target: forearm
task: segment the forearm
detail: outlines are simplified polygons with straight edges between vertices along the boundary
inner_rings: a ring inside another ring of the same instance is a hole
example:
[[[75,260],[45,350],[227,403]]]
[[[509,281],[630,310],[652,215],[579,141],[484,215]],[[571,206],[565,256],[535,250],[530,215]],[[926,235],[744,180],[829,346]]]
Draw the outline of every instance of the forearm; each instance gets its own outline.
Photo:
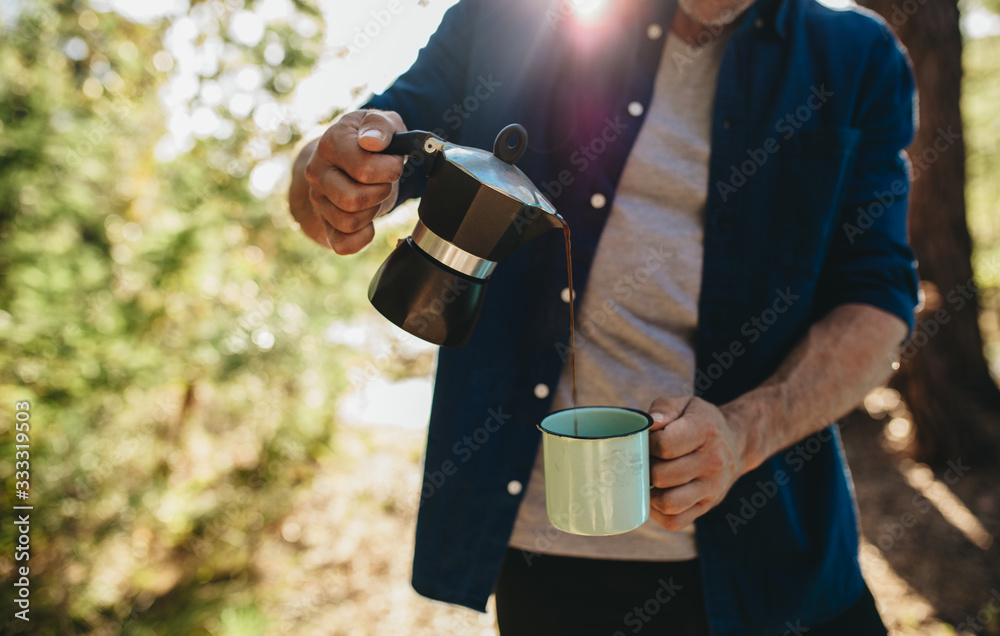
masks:
[[[891,362],[907,332],[907,327],[898,317],[868,305],[849,304],[837,307],[810,328],[803,340],[796,346],[771,377],[760,386],[721,407],[722,412],[733,425],[746,433],[745,470],[749,471],[780,450],[823,428],[858,404],[870,390],[886,380],[892,373]]]

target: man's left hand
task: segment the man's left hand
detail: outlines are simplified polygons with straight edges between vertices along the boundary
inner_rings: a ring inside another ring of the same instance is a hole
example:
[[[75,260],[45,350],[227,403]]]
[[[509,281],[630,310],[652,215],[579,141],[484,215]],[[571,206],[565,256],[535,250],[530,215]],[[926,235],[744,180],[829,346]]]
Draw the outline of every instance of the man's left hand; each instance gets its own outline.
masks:
[[[651,479],[654,488],[651,492],[651,514],[658,523],[670,530],[678,530],[685,527],[721,501],[734,483],[746,470],[745,456],[747,445],[746,431],[730,422],[719,408],[697,397],[662,397],[654,401],[649,410],[654,419],[649,439],[652,458]]]

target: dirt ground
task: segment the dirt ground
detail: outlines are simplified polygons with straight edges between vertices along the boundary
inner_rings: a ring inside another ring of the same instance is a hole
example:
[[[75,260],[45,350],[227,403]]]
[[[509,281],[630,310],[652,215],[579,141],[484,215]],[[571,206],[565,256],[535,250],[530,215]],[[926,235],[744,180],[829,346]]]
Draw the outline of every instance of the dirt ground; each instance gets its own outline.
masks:
[[[413,636],[495,636],[494,613],[484,614],[424,599],[410,589],[409,580],[424,433],[421,429],[341,427],[334,436],[338,452],[295,504],[295,512],[274,529],[255,559],[255,573],[271,605],[262,609],[274,619],[268,632],[279,634],[320,634],[354,636],[402,634]],[[861,411],[844,420],[843,434],[862,513],[862,565],[893,636],[956,634],[1000,634],[1000,619],[987,607],[993,595],[1000,599],[1000,553],[990,537],[1000,535],[1000,507],[997,472],[958,464],[960,475],[940,473],[936,482],[929,471],[907,462],[887,444],[884,432],[889,417],[877,422]]]
[[[494,613],[483,614],[421,597],[409,585],[425,431],[398,427],[341,427],[334,436],[338,456],[325,465],[321,475],[295,504],[296,512],[285,519],[255,556],[255,570],[260,598],[271,599],[272,605],[262,608],[273,620],[269,634],[322,634],[332,636],[364,636],[390,634],[416,636],[496,636]]]
[[[888,625],[895,634],[1000,634],[1000,617],[988,607],[1000,604],[1000,550],[994,537],[1000,537],[1000,471],[974,466],[955,457],[950,467],[935,474],[895,452],[885,429],[889,427],[889,418],[876,422],[863,412],[856,412],[842,422],[843,438],[858,497],[863,538],[862,565]],[[942,621],[957,629],[946,628]]]

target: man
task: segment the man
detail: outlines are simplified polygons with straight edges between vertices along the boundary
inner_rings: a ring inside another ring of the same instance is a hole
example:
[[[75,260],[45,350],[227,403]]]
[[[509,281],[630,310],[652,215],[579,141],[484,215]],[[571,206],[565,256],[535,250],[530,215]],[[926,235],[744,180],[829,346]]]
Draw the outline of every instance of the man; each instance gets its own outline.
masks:
[[[859,10],[831,11],[810,0],[682,0],[680,6],[648,0],[609,3],[601,20],[589,23],[559,4],[534,0],[503,3],[464,0],[451,9],[413,67],[363,110],[346,114],[299,155],[290,192],[291,210],[309,237],[341,254],[355,253],[372,240],[375,218],[422,191],[424,177],[397,158],[378,154],[394,131],[431,129],[457,143],[488,149],[502,126],[517,121],[529,131],[529,150],[517,164],[549,197],[571,226],[578,309],[580,402],[646,408],[654,416],[651,523],[616,538],[558,534],[544,518],[536,423],[550,410],[571,406],[565,374],[568,310],[561,237],[554,232],[521,249],[495,270],[479,324],[468,346],[440,351],[424,473],[446,475],[424,493],[418,518],[413,585],[422,595],[482,610],[494,588],[502,634],[607,634],[648,633],[776,636],[782,634],[886,634],[859,569],[856,509],[836,429],[830,425],[891,373],[888,361],[912,327],[917,283],[905,225],[908,167],[902,152],[913,136],[913,81],[906,57],[881,21]],[[874,220],[859,225],[861,210]]]

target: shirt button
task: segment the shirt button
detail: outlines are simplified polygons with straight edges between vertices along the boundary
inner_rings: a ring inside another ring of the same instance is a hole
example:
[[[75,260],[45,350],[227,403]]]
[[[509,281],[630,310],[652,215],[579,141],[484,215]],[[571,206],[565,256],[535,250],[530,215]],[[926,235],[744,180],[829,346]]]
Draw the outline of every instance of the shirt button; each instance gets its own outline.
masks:
[[[545,399],[549,394],[549,388],[546,384],[540,383],[534,387],[534,395],[539,399]]]
[[[515,496],[521,493],[523,488],[521,482],[515,480],[511,480],[507,486],[507,490],[509,494]]]
[[[659,39],[662,35],[662,27],[657,24],[650,24],[647,29],[647,34],[650,40],[655,40]]]
[[[563,302],[569,303],[571,299],[570,293],[570,289],[567,287],[562,290],[560,296]]]
[[[604,207],[606,203],[606,198],[603,194],[599,193],[595,193],[590,200],[591,205],[596,209],[599,209]]]
[[[725,117],[723,121],[723,128],[728,131],[731,127],[731,120],[729,117]]]
[[[757,18],[754,23],[754,25],[757,29],[761,29],[762,28],[764,24],[764,20],[761,18]]]
[[[644,112],[644,108],[642,104],[638,101],[634,101],[628,104],[627,110],[631,116],[637,117],[641,116]]]

